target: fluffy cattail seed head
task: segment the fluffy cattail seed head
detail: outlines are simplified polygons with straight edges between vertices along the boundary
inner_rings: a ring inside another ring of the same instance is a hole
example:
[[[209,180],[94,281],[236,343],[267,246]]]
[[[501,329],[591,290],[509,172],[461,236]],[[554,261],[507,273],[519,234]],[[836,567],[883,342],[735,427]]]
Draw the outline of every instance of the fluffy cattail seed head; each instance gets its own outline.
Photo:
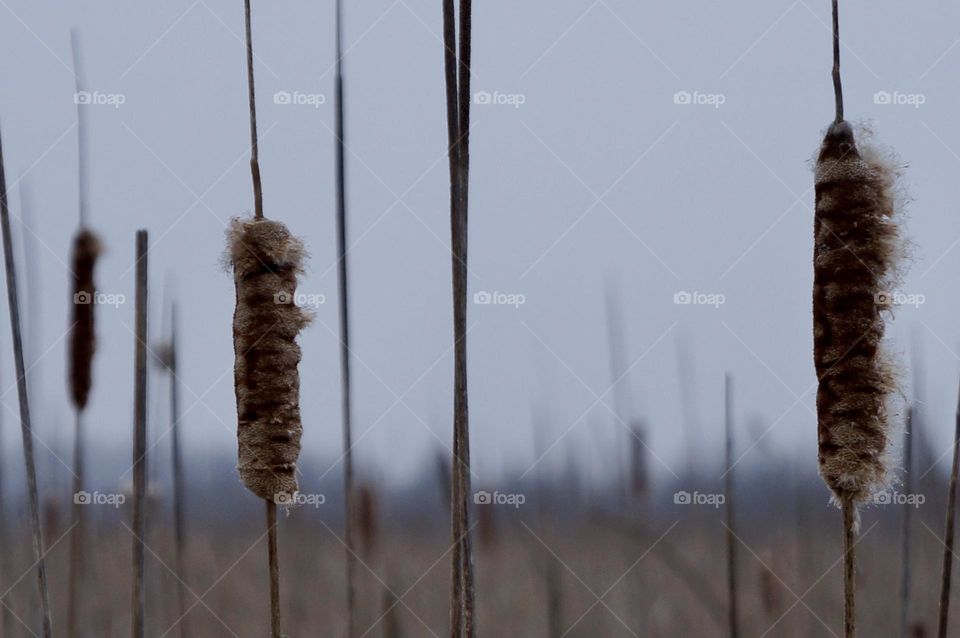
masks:
[[[86,406],[92,382],[92,361],[96,345],[95,337],[94,308],[96,293],[94,278],[95,264],[102,250],[102,245],[96,234],[86,227],[81,227],[74,238],[72,252],[73,285],[72,290],[72,324],[69,337],[68,370],[71,399],[76,409],[81,412]]]
[[[838,499],[861,503],[888,483],[888,448],[893,430],[887,403],[897,388],[895,369],[882,351],[886,310],[890,310],[889,293],[896,283],[901,250],[896,215],[898,166],[863,140],[858,144],[849,122],[834,123],[825,135],[816,164],[816,187],[813,308],[814,322],[814,359],[819,385],[817,399],[820,474]]]
[[[234,219],[228,231],[228,256],[232,265],[236,292],[236,304],[233,322],[235,357],[235,387],[238,415],[238,468],[243,482],[249,490],[261,498],[280,503],[289,503],[299,487],[295,475],[302,431],[299,401],[299,376],[297,367],[302,353],[295,339],[301,329],[310,322],[309,314],[294,304],[298,277],[302,272],[305,255],[303,244],[282,223],[265,219]]]

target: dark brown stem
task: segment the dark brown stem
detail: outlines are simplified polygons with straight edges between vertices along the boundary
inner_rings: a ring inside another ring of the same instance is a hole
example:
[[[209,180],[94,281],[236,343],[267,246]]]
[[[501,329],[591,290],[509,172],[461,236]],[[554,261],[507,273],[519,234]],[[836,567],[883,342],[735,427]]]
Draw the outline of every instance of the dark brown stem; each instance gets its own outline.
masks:
[[[271,638],[282,638],[280,604],[278,550],[277,531],[276,504],[265,499],[268,533],[268,551],[270,586],[270,604]]]
[[[72,514],[73,521],[72,526],[68,600],[68,636],[73,638],[79,635],[80,629],[80,615],[79,602],[83,572],[83,554],[85,534],[84,527],[85,518],[84,514],[85,506],[73,501]],[[84,466],[83,421],[81,410],[76,410],[75,415],[76,426],[75,431],[73,467],[74,476],[73,485],[73,499],[84,489],[84,482],[85,470]]]
[[[835,96],[835,121],[838,123],[844,120],[843,100],[840,70],[840,46],[839,23],[839,15],[838,0],[832,0],[833,49],[833,66],[832,73]]]
[[[901,548],[901,575],[900,598],[900,634],[902,638],[907,638],[910,600],[911,558],[911,533],[912,507],[904,507],[902,523]],[[907,407],[904,437],[903,463],[904,467],[903,491],[908,495],[913,493],[913,483],[912,479],[913,465],[913,454],[912,450],[914,411],[913,407]]]
[[[736,575],[737,559],[736,555],[737,543],[735,530],[734,493],[732,414],[732,378],[729,373],[725,377],[725,467],[726,525],[728,592],[728,618],[729,634],[731,638],[737,638],[738,632],[737,581]]]
[[[336,171],[337,205],[336,217],[337,239],[340,346],[342,433],[344,452],[345,553],[346,567],[346,594],[348,617],[348,638],[356,638],[355,591],[356,558],[354,538],[354,472],[352,447],[350,349],[347,244],[345,162],[345,137],[343,78],[342,67],[342,2],[337,0],[336,7],[336,52],[335,97],[337,143],[336,148]]]
[[[32,542],[33,556],[37,570],[43,633],[44,638],[52,638],[52,629],[45,559],[39,513],[39,501],[33,447],[33,438],[30,414],[27,381],[24,358],[16,268],[13,254],[12,237],[2,150],[2,143],[0,143],[0,225],[2,229],[5,270],[18,391],[21,428],[32,531]]]
[[[938,636],[942,638],[946,638],[947,633],[950,597],[952,564],[954,555],[953,551],[955,532],[956,497],[958,477],[960,470],[960,399],[958,405],[955,421],[955,432],[953,448],[953,459],[949,486],[945,530],[944,548],[941,585]]]
[[[179,617],[183,619],[180,624],[180,632],[182,636],[190,636],[187,625],[187,589],[185,583],[187,567],[186,554],[185,505],[186,489],[182,456],[182,445],[180,433],[180,383],[178,373],[178,319],[177,306],[174,302],[171,307],[171,326],[169,363],[170,381],[170,405],[172,456],[175,549],[178,578],[178,591]]]
[[[855,580],[856,566],[855,555],[856,533],[856,506],[849,497],[844,497],[842,503],[842,510],[844,534],[844,638],[855,638]]]
[[[251,144],[251,157],[250,161],[255,203],[254,215],[258,219],[263,218],[262,188],[261,184],[259,160],[255,93],[253,61],[253,53],[250,0],[245,0],[245,23],[248,94]]]
[[[134,638],[144,638],[145,603],[144,575],[145,571],[145,489],[147,460],[146,455],[147,363],[148,267],[148,234],[144,229],[136,232],[136,313],[134,431],[133,464],[133,559],[132,620],[132,634]]]

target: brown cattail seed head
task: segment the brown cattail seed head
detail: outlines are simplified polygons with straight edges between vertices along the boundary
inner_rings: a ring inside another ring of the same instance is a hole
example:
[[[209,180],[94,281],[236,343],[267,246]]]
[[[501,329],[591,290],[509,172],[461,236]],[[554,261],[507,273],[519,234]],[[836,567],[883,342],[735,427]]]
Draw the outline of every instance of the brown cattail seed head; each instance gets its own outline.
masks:
[[[235,358],[235,387],[238,415],[238,466],[243,484],[257,496],[277,503],[290,503],[298,488],[295,474],[302,430],[299,402],[299,376],[297,367],[302,353],[295,339],[301,329],[309,323],[309,315],[294,303],[298,277],[301,273],[305,254],[302,242],[291,234],[282,223],[264,219],[240,220],[234,218],[228,231],[228,254],[232,264],[236,291],[236,305],[233,323]]]
[[[92,361],[96,346],[95,337],[94,310],[96,291],[94,280],[94,272],[96,261],[102,250],[100,240],[92,231],[85,227],[81,227],[73,239],[72,258],[73,283],[72,294],[72,324],[69,337],[68,370],[71,399],[77,410],[82,410],[86,407],[92,382]]]
[[[882,351],[885,324],[883,311],[890,309],[888,293],[896,282],[900,244],[895,216],[897,168],[868,146],[856,142],[853,129],[846,121],[832,124],[825,137],[816,164],[816,191],[813,308],[814,322],[814,359],[819,385],[817,399],[820,473],[838,500],[865,501],[888,482],[888,445],[893,430],[887,404],[897,385],[895,372]]]

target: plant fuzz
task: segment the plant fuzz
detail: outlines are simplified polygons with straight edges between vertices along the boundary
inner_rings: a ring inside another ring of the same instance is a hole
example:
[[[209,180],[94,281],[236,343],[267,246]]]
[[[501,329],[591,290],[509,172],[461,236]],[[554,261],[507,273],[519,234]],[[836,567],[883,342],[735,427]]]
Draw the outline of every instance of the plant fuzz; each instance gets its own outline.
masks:
[[[890,308],[889,293],[898,275],[897,263],[901,252],[896,215],[896,181],[898,174],[895,164],[866,145],[856,143],[853,128],[845,120],[833,123],[824,138],[816,165],[816,192],[813,306],[814,324],[814,358],[819,385],[817,399],[820,473],[838,502],[862,503],[888,483],[888,447],[893,432],[887,402],[897,387],[896,371],[882,351],[885,323],[882,311]]]
[[[228,231],[228,252],[233,268],[236,293],[236,305],[233,322],[235,357],[235,387],[238,415],[238,468],[243,482],[250,491],[262,498],[275,503],[290,503],[298,487],[295,474],[302,430],[299,402],[299,376],[297,367],[301,358],[301,350],[295,339],[301,329],[309,323],[310,316],[293,302],[305,255],[302,242],[291,234],[283,223],[262,218],[249,220],[234,219]]]

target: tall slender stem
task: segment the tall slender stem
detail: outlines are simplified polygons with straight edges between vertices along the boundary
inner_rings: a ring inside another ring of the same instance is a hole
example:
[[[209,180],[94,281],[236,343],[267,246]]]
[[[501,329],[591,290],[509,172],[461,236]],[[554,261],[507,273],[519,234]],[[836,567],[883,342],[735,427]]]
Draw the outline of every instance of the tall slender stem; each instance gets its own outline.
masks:
[[[245,29],[249,111],[251,146],[251,157],[250,162],[253,185],[255,206],[254,213],[257,219],[263,218],[262,188],[261,183],[259,160],[255,94],[253,60],[253,52],[251,18],[251,5],[250,0],[245,0]]]
[[[266,499],[266,516],[268,539],[268,552],[270,587],[270,602],[271,638],[282,638],[280,605],[278,552],[276,504]]]
[[[855,620],[855,578],[856,566],[855,555],[856,533],[856,506],[850,498],[845,497],[842,502],[842,513],[844,533],[844,638],[854,638],[856,625]]]
[[[132,603],[132,638],[143,638],[145,623],[145,585],[144,581],[145,565],[145,490],[147,457],[146,434],[147,390],[147,355],[148,275],[148,232],[140,229],[136,234],[136,313],[134,431],[133,470],[133,578]]]
[[[186,534],[185,525],[185,507],[186,487],[184,475],[180,426],[180,384],[178,368],[178,305],[174,302],[171,306],[171,323],[169,364],[170,380],[170,405],[172,456],[175,548],[178,579],[178,591],[179,617],[183,619],[180,624],[180,632],[182,636],[190,636],[187,625],[188,597],[185,583],[187,564],[185,553]]]
[[[70,30],[72,55],[75,80],[75,101],[77,106],[78,130],[78,191],[79,225],[82,227],[86,225],[88,218],[89,184],[87,172],[89,163],[88,159],[87,124],[84,108],[84,102],[80,98],[81,93],[84,89],[85,82],[80,51],[80,39],[79,32],[76,28]]]
[[[911,533],[912,507],[903,507],[901,539],[900,627],[901,638],[907,638],[910,602],[911,556]],[[913,494],[913,454],[912,450],[914,414],[915,410],[911,407],[907,408],[904,436],[904,474],[903,487],[905,494]]]
[[[73,516],[73,527],[71,540],[68,603],[68,635],[72,638],[79,635],[81,629],[79,619],[81,615],[79,599],[83,577],[84,562],[83,557],[85,534],[85,527],[84,504],[77,504],[75,499],[72,510]],[[85,481],[83,416],[78,407],[75,412],[75,429],[73,471],[73,499],[84,489]]]
[[[354,473],[352,444],[349,314],[346,205],[344,99],[342,63],[342,0],[336,0],[336,60],[335,83],[336,137],[337,237],[340,347],[342,430],[344,453],[345,552],[346,566],[346,593],[348,616],[348,638],[356,638],[355,592],[356,555],[354,549]]]
[[[832,73],[835,96],[835,121],[838,123],[844,120],[844,115],[842,88],[840,70],[840,46],[839,23],[839,13],[838,0],[832,0],[833,51],[833,66]]]
[[[939,638],[946,638],[947,633],[950,598],[952,565],[954,553],[956,498],[958,478],[960,471],[960,398],[958,404],[955,420],[955,433],[953,445],[953,459],[949,486],[946,518],[940,599],[938,634]]]
[[[729,636],[733,638],[738,638],[737,575],[737,562],[736,549],[737,549],[735,512],[733,458],[733,437],[732,378],[728,373],[725,377],[725,480],[726,509],[727,572],[728,580],[728,614]]]
[[[18,391],[21,428],[32,531],[32,542],[33,556],[37,571],[43,631],[44,638],[52,638],[52,627],[45,559],[39,513],[39,500],[33,448],[33,436],[30,414],[27,378],[25,369],[16,268],[13,252],[11,228],[2,147],[0,142],[0,225],[2,229],[5,270]]]

